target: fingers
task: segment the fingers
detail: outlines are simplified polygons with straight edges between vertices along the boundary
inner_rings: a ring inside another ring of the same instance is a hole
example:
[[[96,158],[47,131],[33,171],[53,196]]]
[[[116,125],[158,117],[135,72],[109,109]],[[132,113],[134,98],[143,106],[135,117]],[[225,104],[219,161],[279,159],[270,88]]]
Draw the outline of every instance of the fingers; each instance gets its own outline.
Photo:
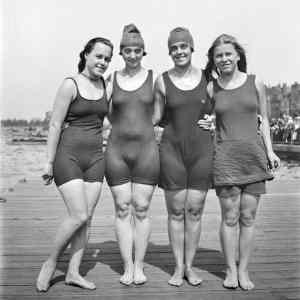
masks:
[[[53,176],[48,174],[43,174],[42,177],[43,180],[45,185],[47,185],[51,184],[53,180]]]

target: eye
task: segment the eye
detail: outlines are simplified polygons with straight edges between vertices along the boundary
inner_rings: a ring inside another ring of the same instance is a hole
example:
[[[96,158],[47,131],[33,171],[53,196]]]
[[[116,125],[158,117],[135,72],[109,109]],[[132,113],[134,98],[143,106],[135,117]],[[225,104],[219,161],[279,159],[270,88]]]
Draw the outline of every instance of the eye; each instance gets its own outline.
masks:
[[[188,48],[188,44],[181,44],[180,47],[183,51],[184,50]]]
[[[127,53],[127,55],[131,53],[132,50],[129,48],[124,48],[123,50],[126,55]]]
[[[179,48],[176,46],[171,46],[170,48],[170,52],[174,52]]]
[[[139,55],[140,54],[142,53],[143,49],[142,48],[138,48],[134,50],[135,54]]]

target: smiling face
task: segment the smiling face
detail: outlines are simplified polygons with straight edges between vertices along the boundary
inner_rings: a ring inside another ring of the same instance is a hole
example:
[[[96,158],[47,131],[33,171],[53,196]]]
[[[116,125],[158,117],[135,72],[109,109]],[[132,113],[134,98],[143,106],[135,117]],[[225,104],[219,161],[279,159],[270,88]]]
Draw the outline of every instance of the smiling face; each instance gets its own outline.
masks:
[[[169,49],[169,52],[172,59],[175,65],[175,66],[182,67],[189,65],[191,62],[192,52],[193,52],[191,47],[188,43],[184,42],[178,42],[173,44],[172,44]]]
[[[127,46],[123,48],[122,47],[121,54],[127,67],[131,68],[135,68],[139,66],[140,66],[142,58],[143,58],[144,54],[144,49],[140,47],[136,46]]]
[[[233,44],[229,43],[223,43],[215,47],[213,57],[214,63],[217,68],[220,72],[222,74],[227,74],[227,75],[231,74],[237,70],[237,66],[238,62],[240,59],[240,57]]]
[[[86,54],[85,55],[86,62],[85,65],[85,69],[87,69],[89,74],[93,77],[99,77],[103,75],[103,74],[107,69],[111,60],[112,54],[112,48],[107,45],[100,42],[99,42],[94,45],[94,47],[90,53]]]

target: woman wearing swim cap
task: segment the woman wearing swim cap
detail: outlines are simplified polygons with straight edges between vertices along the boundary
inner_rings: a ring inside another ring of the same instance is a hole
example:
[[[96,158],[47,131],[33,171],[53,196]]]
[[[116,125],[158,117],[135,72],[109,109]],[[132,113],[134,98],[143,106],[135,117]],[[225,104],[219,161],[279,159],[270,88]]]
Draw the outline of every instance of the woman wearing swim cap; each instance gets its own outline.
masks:
[[[206,95],[207,82],[202,71],[192,65],[192,55],[194,51],[194,44],[193,39],[188,29],[179,27],[171,31],[168,40],[169,54],[175,66],[158,77],[155,83],[155,97],[160,105],[155,118],[158,123],[163,114],[167,116],[166,124],[160,145],[160,175],[159,186],[164,189],[168,216],[168,233],[176,264],[174,274],[168,282],[170,285],[179,286],[183,283],[184,276],[190,285],[199,285],[202,280],[192,268],[193,261],[200,238],[201,228],[201,220],[207,191],[211,187],[212,175],[212,159],[213,147],[211,133],[196,126],[198,120],[211,112],[211,104]]]
[[[144,273],[144,259],[150,234],[150,219],[148,215],[148,211],[153,192],[158,180],[159,172],[159,158],[158,147],[155,140],[154,131],[152,120],[154,106],[153,93],[153,75],[152,70],[147,70],[142,67],[142,57],[146,55],[144,41],[138,28],[132,23],[124,27],[120,48],[120,52],[125,64],[124,68],[114,73],[108,84],[108,90],[110,101],[110,117],[112,128],[106,151],[106,178],[113,196],[115,205],[115,224],[116,234],[124,266],[124,272],[119,281],[125,285],[145,283],[147,279]],[[135,259],[133,263],[133,246],[135,251],[134,255]]]

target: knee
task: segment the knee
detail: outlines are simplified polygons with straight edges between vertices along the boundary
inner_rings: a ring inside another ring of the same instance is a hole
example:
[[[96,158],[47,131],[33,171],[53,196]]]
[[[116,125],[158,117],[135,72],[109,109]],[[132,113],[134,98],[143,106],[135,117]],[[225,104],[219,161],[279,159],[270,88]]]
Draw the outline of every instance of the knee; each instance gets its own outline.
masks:
[[[186,214],[187,218],[193,221],[200,221],[202,216],[203,208],[203,206],[188,206],[186,209]]]
[[[169,212],[169,218],[172,220],[179,222],[183,222],[184,220],[185,213],[184,208],[180,209],[173,209],[170,211]]]
[[[238,211],[228,211],[230,212],[226,212],[223,217],[223,220],[226,225],[230,227],[233,227],[237,225],[239,220],[240,215]]]
[[[254,225],[255,219],[255,212],[250,210],[243,210],[242,212],[241,210],[240,220],[239,220],[241,225],[246,227],[250,227]]]
[[[135,217],[139,220],[141,221],[147,218],[148,214],[148,211],[149,205],[145,205],[147,204],[143,205],[135,205]]]
[[[87,213],[83,212],[79,212],[81,213],[76,213],[73,217],[75,220],[76,225],[79,226],[80,226],[88,222],[89,221],[89,217]]]
[[[129,216],[130,212],[130,204],[128,203],[121,203],[123,204],[118,204],[116,207],[116,217],[120,219],[124,219]]]

